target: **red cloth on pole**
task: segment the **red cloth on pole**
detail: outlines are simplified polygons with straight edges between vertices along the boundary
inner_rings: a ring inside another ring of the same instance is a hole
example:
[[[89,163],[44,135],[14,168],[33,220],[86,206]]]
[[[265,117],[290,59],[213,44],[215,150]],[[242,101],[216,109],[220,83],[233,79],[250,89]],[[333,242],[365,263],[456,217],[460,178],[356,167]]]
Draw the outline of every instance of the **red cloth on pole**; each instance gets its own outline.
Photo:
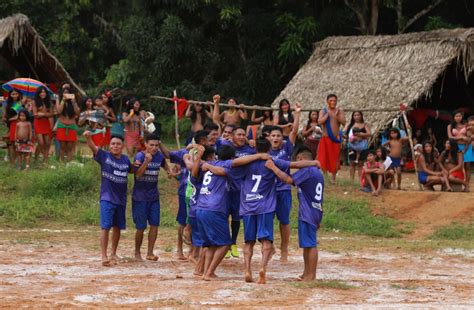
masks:
[[[175,102],[177,101],[178,119],[180,119],[183,117],[188,106],[188,103],[186,99],[185,98],[181,98],[173,97],[172,99],[174,103]]]

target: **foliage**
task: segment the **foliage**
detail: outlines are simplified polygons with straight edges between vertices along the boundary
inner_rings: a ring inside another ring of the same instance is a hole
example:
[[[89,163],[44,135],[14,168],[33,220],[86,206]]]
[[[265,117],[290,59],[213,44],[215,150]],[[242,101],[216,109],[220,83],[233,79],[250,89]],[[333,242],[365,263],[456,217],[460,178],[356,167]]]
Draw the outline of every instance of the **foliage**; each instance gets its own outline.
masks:
[[[239,0],[183,0],[137,1],[45,0],[38,2],[23,0],[0,1],[1,17],[20,12],[28,16],[50,50],[65,66],[75,80],[92,95],[105,88],[120,88],[140,98],[143,104],[152,106],[152,112],[170,115],[173,111],[165,104],[148,103],[148,95],[170,95],[176,88],[180,97],[199,99],[209,99],[217,92],[225,98],[234,97],[239,102],[254,104],[269,104],[312,53],[312,43],[328,36],[349,35],[358,34],[359,23],[354,13],[343,0],[292,1],[284,0],[259,1]],[[457,26],[468,27],[473,26],[474,3],[468,1],[461,4],[451,1],[443,1],[440,5],[410,26],[409,31],[427,30]],[[377,33],[384,34],[397,33],[396,0],[379,1],[379,20]],[[403,19],[413,16],[433,1],[428,0],[414,1],[403,0]],[[14,75],[9,69],[0,66],[2,76]]]

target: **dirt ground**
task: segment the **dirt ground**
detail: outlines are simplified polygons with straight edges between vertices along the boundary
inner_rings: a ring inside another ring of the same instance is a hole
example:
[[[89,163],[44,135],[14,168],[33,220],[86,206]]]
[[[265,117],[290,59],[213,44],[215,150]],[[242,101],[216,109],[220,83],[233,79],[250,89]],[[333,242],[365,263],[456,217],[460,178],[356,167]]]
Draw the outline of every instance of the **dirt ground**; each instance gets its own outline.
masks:
[[[379,197],[372,197],[354,188],[349,190],[351,195],[365,196],[372,202],[374,214],[386,215],[414,225],[413,232],[399,239],[380,239],[323,232],[319,235],[320,247],[317,281],[307,284],[296,281],[302,271],[303,263],[301,250],[297,248],[295,231],[293,237],[289,263],[279,263],[278,250],[270,264],[267,285],[243,282],[243,257],[225,260],[217,271],[219,278],[212,282],[205,282],[192,275],[193,265],[189,262],[178,261],[175,257],[175,231],[170,229],[160,231],[157,247],[158,261],[137,263],[132,260],[133,230],[129,229],[124,233],[119,249],[119,255],[123,257],[117,266],[102,267],[100,263],[98,237],[100,231],[95,227],[78,228],[32,229],[17,230],[0,227],[0,308],[102,308],[220,308],[224,307],[257,308],[275,307],[280,308],[353,308],[364,309],[369,307],[392,308],[449,308],[474,309],[474,245],[467,243],[447,242],[441,245],[426,239],[435,229],[453,222],[467,223],[474,218],[473,193],[417,192],[414,174],[404,174],[403,191],[387,190]],[[254,276],[258,273],[260,258],[258,246],[254,258]],[[347,170],[342,170],[341,177],[346,179]],[[340,189],[327,188],[333,192]]]
[[[320,258],[316,283],[303,284],[295,280],[302,270],[302,253],[293,243],[289,262],[284,264],[279,262],[278,252],[270,264],[267,286],[243,282],[243,258],[234,258],[224,261],[217,271],[219,278],[213,282],[205,282],[192,275],[193,265],[189,262],[181,262],[175,259],[174,248],[174,231],[161,232],[158,244],[159,262],[136,263],[130,258],[133,245],[133,231],[127,230],[118,249],[123,258],[118,265],[111,267],[100,267],[98,240],[98,230],[91,228],[87,230],[14,230],[8,229],[0,231],[0,292],[1,308],[32,307],[36,308],[85,307],[89,308],[212,307],[295,307],[300,306],[338,308],[365,308],[369,306],[443,308],[449,305],[468,309],[474,307],[474,250],[465,250],[453,248],[435,248],[416,251],[394,245],[383,246],[384,240],[332,236],[324,233],[320,239]],[[259,248],[254,258],[254,272],[257,273],[260,260]]]

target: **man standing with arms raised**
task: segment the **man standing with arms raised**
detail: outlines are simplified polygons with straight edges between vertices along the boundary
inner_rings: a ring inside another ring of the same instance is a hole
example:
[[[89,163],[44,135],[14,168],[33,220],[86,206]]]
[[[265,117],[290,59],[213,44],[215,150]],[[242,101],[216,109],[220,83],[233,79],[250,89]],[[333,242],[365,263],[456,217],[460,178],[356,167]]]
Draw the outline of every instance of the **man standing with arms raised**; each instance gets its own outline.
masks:
[[[337,107],[337,96],[334,94],[329,94],[326,99],[327,107],[323,109],[319,112],[318,124],[322,126],[323,131],[323,135],[319,143],[317,159],[321,163],[321,168],[325,173],[329,171],[332,175],[332,183],[335,184],[336,180],[336,174],[340,167],[340,152],[342,137],[342,132],[340,131],[340,127],[345,125],[346,121],[344,111],[340,108]]]

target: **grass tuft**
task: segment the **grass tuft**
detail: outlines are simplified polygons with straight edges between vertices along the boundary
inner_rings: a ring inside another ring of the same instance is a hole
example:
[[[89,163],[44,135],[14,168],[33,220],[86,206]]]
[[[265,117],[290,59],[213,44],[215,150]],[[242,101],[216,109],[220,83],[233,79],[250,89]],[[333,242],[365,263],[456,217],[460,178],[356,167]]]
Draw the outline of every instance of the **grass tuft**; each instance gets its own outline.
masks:
[[[297,288],[307,289],[308,288],[319,288],[334,289],[347,290],[357,288],[357,287],[346,283],[340,280],[334,279],[327,279],[323,280],[317,280],[310,282],[292,282],[291,285]]]
[[[464,225],[457,223],[453,223],[448,226],[440,228],[433,233],[428,239],[445,240],[459,240],[474,241],[474,222],[470,223],[471,224]]]

